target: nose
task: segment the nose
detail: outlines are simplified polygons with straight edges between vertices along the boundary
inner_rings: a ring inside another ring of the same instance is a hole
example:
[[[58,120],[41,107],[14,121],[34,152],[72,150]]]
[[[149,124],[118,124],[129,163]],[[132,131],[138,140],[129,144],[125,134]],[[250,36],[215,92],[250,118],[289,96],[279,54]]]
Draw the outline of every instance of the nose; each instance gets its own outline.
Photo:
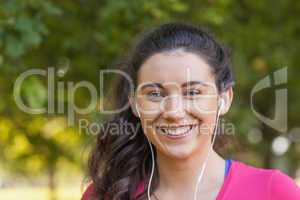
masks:
[[[164,119],[171,121],[176,121],[181,119],[184,118],[185,114],[185,112],[183,102],[181,96],[179,95],[173,94],[175,95],[170,95],[166,97],[162,103],[162,115]]]

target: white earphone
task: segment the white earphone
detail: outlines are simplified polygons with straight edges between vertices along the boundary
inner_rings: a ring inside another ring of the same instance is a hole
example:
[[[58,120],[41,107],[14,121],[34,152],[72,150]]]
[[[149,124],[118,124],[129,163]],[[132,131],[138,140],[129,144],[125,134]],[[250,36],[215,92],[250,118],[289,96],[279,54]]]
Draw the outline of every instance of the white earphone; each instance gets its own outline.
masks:
[[[194,194],[194,200],[198,199],[197,198],[197,193],[199,185],[204,173],[204,171],[206,168],[206,167],[210,153],[212,149],[216,136],[217,127],[219,119],[220,110],[224,110],[223,109],[225,106],[225,102],[223,98],[220,98],[218,102],[218,108],[216,118],[216,125],[214,129],[213,139],[210,147],[206,158],[201,169],[201,171],[197,180],[197,181]],[[155,165],[154,152],[151,143],[147,137],[146,137],[148,141],[150,148],[152,160],[152,167],[149,182],[147,192],[148,200],[151,200],[150,189],[151,189],[151,185],[154,173]],[[141,116],[137,107],[137,103],[135,103],[136,111],[140,119],[140,115]]]
[[[135,109],[137,113],[139,118],[141,117],[141,116],[138,109],[137,104],[135,101]]]
[[[223,98],[222,97],[219,101],[219,109],[222,110],[223,110],[224,106],[225,106],[225,102]]]

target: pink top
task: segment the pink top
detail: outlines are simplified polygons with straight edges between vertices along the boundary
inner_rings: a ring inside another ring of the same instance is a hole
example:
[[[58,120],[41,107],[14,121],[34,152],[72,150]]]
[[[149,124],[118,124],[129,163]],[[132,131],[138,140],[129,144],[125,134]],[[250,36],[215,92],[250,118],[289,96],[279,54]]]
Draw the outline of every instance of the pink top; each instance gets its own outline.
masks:
[[[228,173],[218,194],[216,200],[281,200],[300,200],[300,189],[292,179],[281,171],[277,169],[269,169],[257,168],[235,160],[232,160],[232,163]],[[93,186],[94,185],[90,184],[87,189],[84,193],[81,200],[88,200],[93,190]],[[144,184],[145,183],[141,182],[134,196],[136,196],[141,193],[144,189]]]

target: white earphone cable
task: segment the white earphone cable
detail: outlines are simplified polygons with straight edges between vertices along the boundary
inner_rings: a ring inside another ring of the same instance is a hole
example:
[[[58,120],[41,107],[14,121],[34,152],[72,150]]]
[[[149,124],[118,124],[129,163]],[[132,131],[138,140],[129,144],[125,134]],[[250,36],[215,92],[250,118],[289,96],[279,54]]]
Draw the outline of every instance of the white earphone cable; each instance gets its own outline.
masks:
[[[148,200],[151,200],[150,194],[151,184],[153,178],[155,166],[154,154],[152,146],[148,138],[147,139],[150,146],[152,161],[152,168],[150,177],[149,182],[147,193],[148,197]]]
[[[154,173],[155,168],[155,164],[154,153],[151,143],[148,138],[149,137],[146,137],[149,145],[150,147],[151,154],[152,160],[152,167],[150,176],[148,185],[147,192],[148,200],[151,200],[151,197],[150,193],[151,185]],[[135,104],[137,113],[140,118],[140,114],[139,111],[137,107],[137,103]]]
[[[206,168],[209,156],[213,148],[214,142],[217,134],[215,133],[217,133],[219,117],[220,111],[220,107],[222,107],[223,104],[221,102],[221,105],[218,109],[216,117],[216,125],[214,129],[214,133],[212,142],[209,148],[207,156],[203,165],[201,169],[201,171],[199,177],[198,177],[195,189],[194,196],[194,200],[197,200],[197,194],[199,186],[203,176],[204,172]]]
[[[199,186],[205,170],[211,150],[213,149],[213,145],[217,134],[216,133],[216,132],[218,128],[218,123],[219,119],[220,109],[223,105],[223,103],[222,101],[218,107],[216,118],[216,125],[214,129],[213,138],[212,142],[208,151],[208,153],[204,163],[201,169],[201,171],[196,184],[194,195],[194,200],[197,200],[197,196],[198,188]],[[147,192],[148,200],[151,200],[151,196],[150,193],[151,189],[151,185],[154,173],[155,167],[155,162],[153,149],[151,143],[147,137],[146,137],[150,147],[152,160],[152,166],[151,173],[148,186]],[[136,109],[139,117],[140,117],[140,114],[137,108],[137,103],[136,105]]]

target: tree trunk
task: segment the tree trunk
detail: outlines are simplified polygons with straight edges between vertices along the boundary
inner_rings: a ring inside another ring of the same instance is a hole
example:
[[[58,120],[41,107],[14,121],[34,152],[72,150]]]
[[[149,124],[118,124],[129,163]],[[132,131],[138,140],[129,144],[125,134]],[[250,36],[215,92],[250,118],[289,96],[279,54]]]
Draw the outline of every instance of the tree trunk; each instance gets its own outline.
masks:
[[[48,176],[48,180],[49,196],[49,200],[55,200],[57,199],[56,194],[56,189],[55,174],[55,168],[54,166],[50,166],[49,169]]]

